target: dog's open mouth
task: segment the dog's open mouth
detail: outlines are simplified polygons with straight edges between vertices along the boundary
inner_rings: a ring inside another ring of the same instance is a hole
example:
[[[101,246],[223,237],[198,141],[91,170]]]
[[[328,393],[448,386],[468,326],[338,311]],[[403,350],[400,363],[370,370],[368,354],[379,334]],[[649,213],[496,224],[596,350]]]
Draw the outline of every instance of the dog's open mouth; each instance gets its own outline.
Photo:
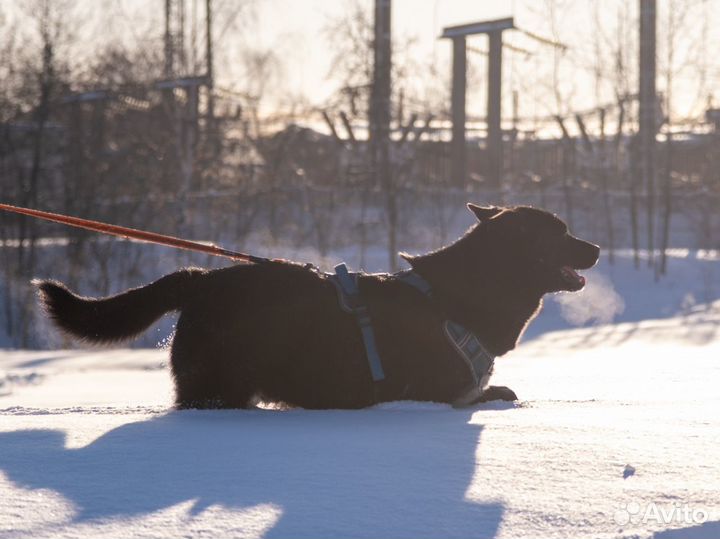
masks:
[[[584,287],[586,283],[586,279],[582,276],[574,269],[570,266],[563,266],[560,271],[562,279],[568,287],[568,291],[579,291]]]

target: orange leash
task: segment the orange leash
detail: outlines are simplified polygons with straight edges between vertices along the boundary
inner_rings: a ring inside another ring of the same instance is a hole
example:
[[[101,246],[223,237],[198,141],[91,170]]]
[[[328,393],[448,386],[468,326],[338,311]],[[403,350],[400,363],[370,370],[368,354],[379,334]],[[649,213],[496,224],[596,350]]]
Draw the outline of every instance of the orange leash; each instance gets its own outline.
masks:
[[[91,220],[0,203],[0,210],[16,213],[63,224],[74,227],[94,231],[127,239],[133,239],[148,243],[152,243],[224,257],[236,260],[241,260],[253,263],[269,262],[269,259],[229,250],[216,245],[197,242],[166,235]]]

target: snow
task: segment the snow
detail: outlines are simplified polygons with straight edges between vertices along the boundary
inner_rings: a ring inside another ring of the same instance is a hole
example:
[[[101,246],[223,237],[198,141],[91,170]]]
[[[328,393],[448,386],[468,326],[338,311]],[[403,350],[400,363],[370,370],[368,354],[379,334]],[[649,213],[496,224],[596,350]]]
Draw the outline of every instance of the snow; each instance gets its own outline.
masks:
[[[35,537],[428,537],[567,538],[652,537],[659,539],[720,536],[720,391],[720,272],[717,253],[687,251],[672,253],[669,276],[655,283],[647,270],[634,271],[629,251],[619,253],[615,267],[604,262],[588,274],[589,284],[584,293],[553,296],[516,351],[498,360],[493,383],[512,387],[522,400],[517,404],[490,403],[462,411],[431,403],[393,402],[362,411],[313,411],[261,408],[245,411],[174,411],[165,349],[0,350],[0,539]]]

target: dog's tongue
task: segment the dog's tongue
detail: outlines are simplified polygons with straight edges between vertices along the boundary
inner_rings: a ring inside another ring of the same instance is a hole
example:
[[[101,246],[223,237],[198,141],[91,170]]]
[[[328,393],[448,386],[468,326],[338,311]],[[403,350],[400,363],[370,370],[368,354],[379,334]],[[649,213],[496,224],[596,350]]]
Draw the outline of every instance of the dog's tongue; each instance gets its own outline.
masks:
[[[585,283],[585,278],[577,273],[571,266],[565,266],[561,268],[561,273],[564,280],[574,287],[580,288],[584,287]]]

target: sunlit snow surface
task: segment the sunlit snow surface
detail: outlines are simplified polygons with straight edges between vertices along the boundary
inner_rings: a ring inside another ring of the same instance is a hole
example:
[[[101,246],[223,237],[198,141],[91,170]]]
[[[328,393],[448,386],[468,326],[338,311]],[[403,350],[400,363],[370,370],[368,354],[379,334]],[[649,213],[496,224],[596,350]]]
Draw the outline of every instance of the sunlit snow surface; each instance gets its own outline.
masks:
[[[4,351],[0,359],[0,537],[588,537],[720,537],[720,302],[679,317],[548,333],[531,340],[498,363],[494,383],[510,385],[523,400],[517,405],[488,404],[467,411],[423,403],[393,403],[362,411],[267,410],[206,412],[170,410],[172,390],[164,351]],[[625,479],[627,465],[636,471]]]
[[[172,412],[172,389],[165,350],[0,351],[0,539],[27,537],[584,537],[720,538],[720,258],[717,252],[677,251],[669,258],[669,275],[655,282],[648,270],[634,271],[630,252],[618,252],[614,267],[605,261],[588,273],[588,285],[582,293],[552,295],[516,352],[498,360],[493,383],[512,387],[522,399],[518,405],[489,404],[465,411],[428,403],[394,403],[354,412],[256,409],[251,411]],[[605,324],[577,329],[563,329],[573,324]]]

